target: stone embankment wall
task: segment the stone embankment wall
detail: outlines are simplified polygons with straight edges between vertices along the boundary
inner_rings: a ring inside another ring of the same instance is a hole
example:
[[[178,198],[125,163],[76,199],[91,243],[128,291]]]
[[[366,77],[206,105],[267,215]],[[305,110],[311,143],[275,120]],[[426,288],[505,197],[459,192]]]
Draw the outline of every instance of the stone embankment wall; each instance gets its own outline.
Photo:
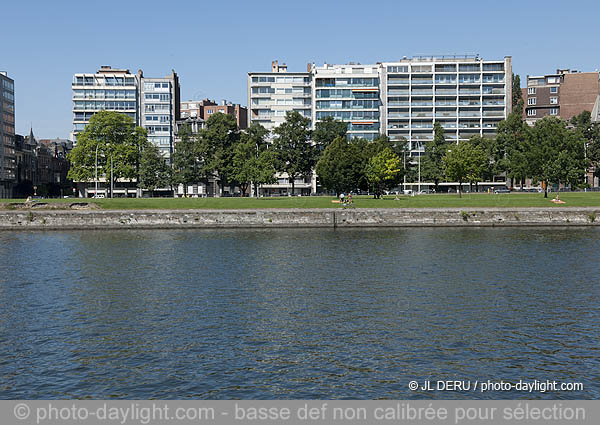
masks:
[[[533,226],[596,226],[600,224],[600,208],[595,207],[577,208],[573,207],[563,208],[490,208],[468,209],[284,209],[246,210],[130,210],[115,211],[101,210],[58,210],[0,211],[0,230],[81,229],[173,228],[258,228],[315,227],[338,228],[361,227],[412,227]]]

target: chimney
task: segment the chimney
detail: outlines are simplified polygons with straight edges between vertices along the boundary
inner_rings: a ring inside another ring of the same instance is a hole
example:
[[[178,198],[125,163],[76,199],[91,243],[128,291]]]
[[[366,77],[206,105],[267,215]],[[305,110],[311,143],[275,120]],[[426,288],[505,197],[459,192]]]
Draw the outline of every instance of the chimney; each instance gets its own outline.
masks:
[[[276,61],[272,61],[272,72],[277,72],[279,71],[278,60],[274,60]]]
[[[307,72],[311,72],[311,63],[307,63]]]
[[[225,106],[226,105],[226,101],[224,98],[221,103],[222,106]]]

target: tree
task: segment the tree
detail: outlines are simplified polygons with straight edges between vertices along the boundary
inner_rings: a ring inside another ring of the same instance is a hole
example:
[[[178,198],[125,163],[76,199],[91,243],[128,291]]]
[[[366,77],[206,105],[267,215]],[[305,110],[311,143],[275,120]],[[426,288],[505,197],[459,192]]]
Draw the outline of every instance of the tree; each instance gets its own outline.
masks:
[[[459,197],[462,197],[462,184],[465,180],[471,183],[479,181],[487,162],[487,158],[481,147],[463,140],[455,146],[451,147],[443,158],[443,168],[446,176],[449,180],[458,182],[458,189]]]
[[[426,143],[425,146],[424,156],[421,160],[421,175],[426,180],[434,182],[435,190],[438,193],[438,186],[443,176],[443,159],[448,146],[444,136],[444,129],[438,121],[434,125],[434,136],[433,141]]]
[[[140,161],[138,187],[145,189],[150,191],[151,197],[157,188],[169,186],[171,179],[171,169],[167,164],[165,158],[163,158],[158,147],[148,142],[142,151]]]
[[[187,196],[187,189],[189,185],[202,181],[207,182],[206,174],[203,171],[203,159],[198,156],[198,140],[193,137],[190,125],[186,124],[181,127],[179,131],[179,141],[175,144],[172,162],[173,163],[171,180],[174,185],[183,184],[184,196]]]
[[[512,96],[512,105],[513,111],[517,113],[522,116],[524,103],[522,96],[522,93],[520,80],[520,76],[513,73]]]
[[[316,165],[316,172],[320,179],[322,186],[333,191],[338,195],[344,192],[349,192],[358,188],[364,171],[364,163],[359,146],[359,144],[348,142],[345,136],[338,136],[334,140],[323,152]]]
[[[529,133],[530,129],[523,120],[520,112],[513,112],[508,115],[507,119],[502,121],[498,124],[497,133],[492,149],[492,159],[494,167],[494,174],[497,175],[506,172],[511,181],[511,188],[513,179],[518,179],[522,188],[525,179],[531,172],[527,154],[528,150]]]
[[[240,133],[237,127],[236,119],[231,115],[218,112],[211,115],[206,121],[206,128],[201,131],[196,153],[201,163],[201,173],[207,176],[211,175],[218,179],[220,188],[232,183],[234,147],[240,138]]]
[[[336,120],[332,117],[328,116],[317,122],[315,126],[315,129],[312,134],[312,139],[316,146],[317,151],[321,153],[338,137],[346,138],[348,123]]]
[[[310,143],[311,133],[309,129],[310,125],[310,119],[303,116],[294,110],[286,114],[285,121],[273,130],[276,135],[274,141],[274,145],[276,156],[276,168],[278,172],[286,173],[291,181],[293,196],[295,188],[295,181],[297,177],[310,175],[315,162],[314,146]]]
[[[240,140],[234,147],[232,178],[237,181],[243,194],[247,189],[250,184],[254,184],[254,194],[258,197],[258,186],[261,184],[267,184],[275,181],[274,153],[266,141],[269,131],[259,124],[253,123],[241,136]]]
[[[403,174],[402,161],[396,153],[394,153],[392,149],[388,147],[383,150],[374,156],[369,160],[365,169],[365,174],[367,179],[374,189],[375,195],[377,197],[381,196],[381,192],[386,189],[390,189],[398,184]]]
[[[568,130],[566,122],[554,117],[546,117],[541,120],[537,121],[531,131],[527,155],[532,173],[532,177],[542,182],[544,186],[544,197],[547,197],[548,183],[577,185],[581,183],[586,168],[584,151],[585,139],[579,131]]]
[[[134,180],[138,178],[138,171],[141,148],[146,142],[147,138],[146,130],[140,127],[136,127],[133,119],[127,115],[112,111],[100,111],[92,116],[88,125],[77,137],[77,144],[68,156],[70,163],[68,178],[77,181],[92,181],[95,177],[96,156],[98,160],[98,176],[105,176],[111,188],[114,181],[121,179],[129,179]],[[110,180],[112,174],[112,183]]]
[[[587,159],[587,163],[586,166],[590,167],[591,166],[594,172],[594,176],[600,177],[600,123],[592,122],[591,117],[591,113],[588,111],[583,111],[582,113],[572,118],[571,123],[575,128],[575,130],[580,132],[582,137],[585,139],[585,151],[584,153]]]

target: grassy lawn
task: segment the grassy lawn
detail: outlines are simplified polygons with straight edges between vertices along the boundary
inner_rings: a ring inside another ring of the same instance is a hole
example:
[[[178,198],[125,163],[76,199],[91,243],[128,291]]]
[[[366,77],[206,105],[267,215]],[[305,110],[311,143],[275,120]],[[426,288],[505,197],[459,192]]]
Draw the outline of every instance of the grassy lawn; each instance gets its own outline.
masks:
[[[383,199],[374,199],[368,196],[354,197],[354,204],[356,208],[459,208],[500,207],[563,207],[600,206],[600,192],[575,192],[561,194],[560,198],[567,203],[557,205],[549,200],[556,194],[549,194],[549,198],[545,199],[542,194],[534,193],[489,194],[485,193],[475,194],[463,194],[462,199],[456,194],[447,194],[408,196],[399,196],[397,201],[393,196],[388,196]],[[59,202],[63,203],[80,202],[94,202],[104,209],[253,209],[276,208],[343,208],[337,203],[332,203],[333,197],[320,196],[318,197],[297,197],[245,198],[146,198],[139,199],[131,198],[101,199],[55,199],[43,200],[38,202]],[[1,203],[24,202],[24,200],[2,199]]]

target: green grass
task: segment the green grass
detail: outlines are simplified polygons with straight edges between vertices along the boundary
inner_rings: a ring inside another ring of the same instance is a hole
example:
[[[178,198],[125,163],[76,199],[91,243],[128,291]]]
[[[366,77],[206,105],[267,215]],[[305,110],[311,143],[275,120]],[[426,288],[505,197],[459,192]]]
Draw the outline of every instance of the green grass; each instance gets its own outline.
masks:
[[[388,196],[383,199],[374,199],[368,196],[354,197],[354,204],[355,208],[469,208],[492,207],[574,207],[591,206],[600,207],[600,192],[566,192],[559,197],[567,203],[557,205],[550,201],[555,194],[551,194],[545,199],[542,194],[534,193],[489,194],[485,193],[471,194],[463,194],[462,199],[456,194],[447,194],[408,196],[399,196],[399,200],[394,200],[394,196]],[[104,209],[253,209],[276,208],[342,208],[340,204],[332,203],[333,197],[320,196],[318,197],[291,197],[253,198],[146,198],[139,199],[131,198],[101,199],[67,199],[45,200],[41,202],[60,202],[64,203],[79,202],[94,202]],[[24,200],[4,199],[0,202],[24,202]]]

